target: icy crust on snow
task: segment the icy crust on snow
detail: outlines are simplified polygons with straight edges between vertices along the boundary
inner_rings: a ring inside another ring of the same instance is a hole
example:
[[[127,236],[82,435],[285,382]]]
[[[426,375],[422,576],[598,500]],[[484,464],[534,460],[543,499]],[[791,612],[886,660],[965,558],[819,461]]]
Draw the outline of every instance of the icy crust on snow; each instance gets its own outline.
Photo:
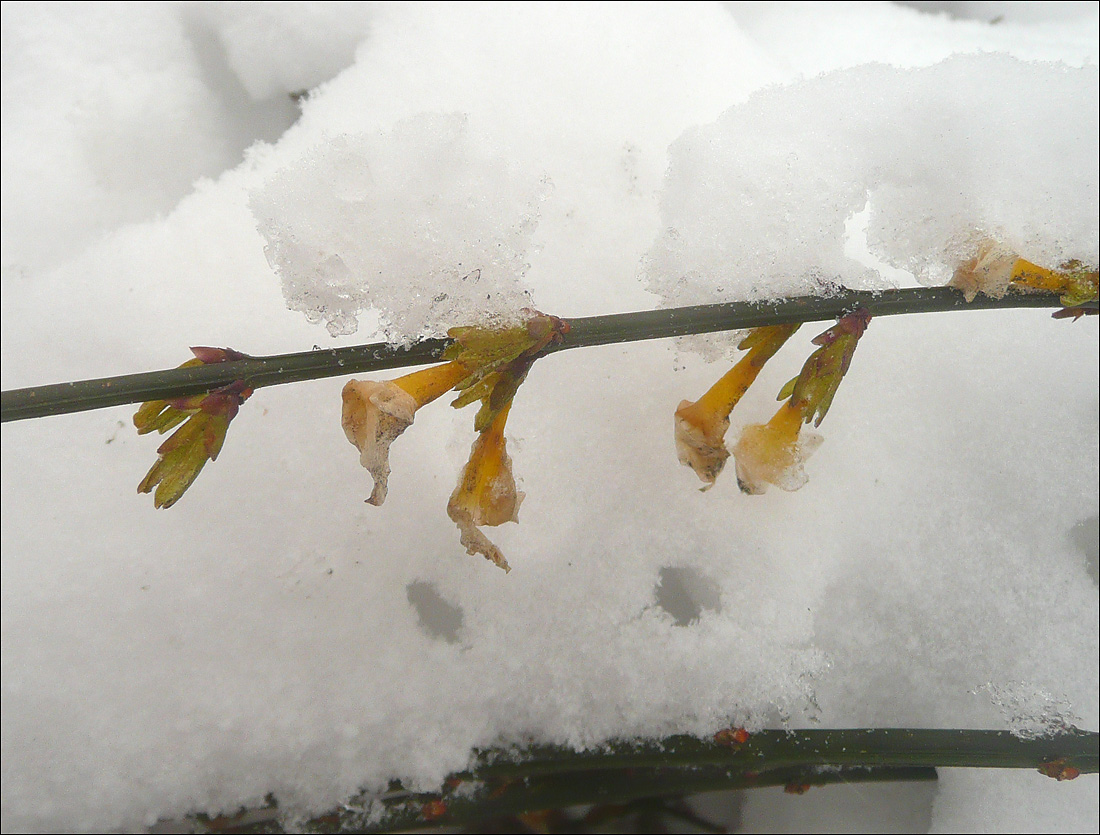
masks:
[[[372,135],[340,136],[314,147],[297,162],[283,168],[252,194],[251,206],[266,241],[267,258],[280,277],[288,307],[304,312],[310,321],[323,322],[334,336],[356,332],[359,312],[372,307],[381,313],[382,333],[389,342],[407,343],[421,337],[442,335],[449,326],[474,323],[503,324],[514,323],[531,300],[521,284],[531,235],[537,226],[539,194],[548,183],[518,170],[485,139],[472,138],[463,115],[422,114],[398,122],[391,131]]]
[[[670,305],[768,298],[827,291],[834,283],[871,290],[888,284],[878,271],[845,254],[846,223],[867,209],[867,242],[872,256],[891,267],[906,270],[927,286],[946,283],[955,265],[971,255],[982,237],[994,237],[1035,263],[1055,266],[1069,259],[1097,263],[1097,69],[1025,62],[1003,55],[963,55],[926,68],[904,69],[868,64],[784,86],[768,88],[726,111],[715,123],[688,130],[671,148],[671,161],[661,200],[663,232],[647,256],[648,286]]]

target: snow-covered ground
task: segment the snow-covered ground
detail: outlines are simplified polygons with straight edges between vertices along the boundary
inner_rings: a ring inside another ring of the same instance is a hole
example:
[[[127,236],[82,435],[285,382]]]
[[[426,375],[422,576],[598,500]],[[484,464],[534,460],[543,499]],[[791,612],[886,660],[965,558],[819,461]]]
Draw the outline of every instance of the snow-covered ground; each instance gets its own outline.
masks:
[[[159,512],[133,490],[155,458],[156,440],[134,435],[130,407],[3,425],[3,830],[138,829],[192,812],[234,811],[273,793],[292,812],[319,812],[393,777],[426,788],[467,763],[471,748],[528,739],[589,746],[614,738],[768,725],[1098,728],[1098,340],[1096,319],[1058,323],[1040,310],[912,316],[872,321],[828,418],[803,490],[745,496],[729,471],[706,493],[675,457],[671,412],[727,370],[728,336],[564,351],[536,363],[509,418],[509,446],[524,499],[520,523],[490,530],[514,568],[508,575],[462,549],[445,506],[472,440],[472,412],[429,406],[394,446],[387,504],[369,507],[370,480],[340,428],[340,379],[262,389],[240,410],[223,451],[175,508]],[[827,280],[869,288],[940,282],[981,237],[997,236],[1037,263],[1097,262],[1098,13],[1096,3],[813,4],[403,5],[336,3],[3,4],[3,389],[174,366],[197,344],[264,354],[425,335],[528,305],[562,317],[819,290]],[[796,797],[753,792],[740,817],[745,831],[832,829],[1097,831],[1097,777],[1059,784],[1034,772],[942,771],[938,786],[836,787]],[[734,413],[731,434],[772,414],[775,393],[800,367],[820,326],[807,326],[775,357]]]

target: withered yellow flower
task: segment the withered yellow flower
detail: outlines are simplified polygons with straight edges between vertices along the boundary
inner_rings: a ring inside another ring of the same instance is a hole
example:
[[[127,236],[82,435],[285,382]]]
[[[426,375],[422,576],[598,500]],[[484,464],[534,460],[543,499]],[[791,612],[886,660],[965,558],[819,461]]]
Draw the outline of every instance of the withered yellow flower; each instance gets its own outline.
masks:
[[[802,408],[786,402],[768,423],[748,425],[743,430],[740,438],[734,448],[735,466],[738,483],[742,491],[749,494],[764,494],[769,483],[787,491],[794,491],[802,487],[807,480],[803,464],[822,442],[822,436],[812,432],[800,433],[805,416]]]
[[[156,431],[162,434],[182,424],[157,450],[158,459],[137,488],[140,494],[154,491],[155,508],[168,508],[175,504],[195,480],[207,462],[216,460],[223,446],[229,424],[237,414],[240,406],[253,392],[244,381],[238,381],[207,393],[185,398],[144,402],[132,418],[139,434]],[[228,349],[196,347],[191,349],[196,358],[182,364],[180,368],[248,358],[244,354]]]
[[[962,291],[967,301],[973,301],[979,292],[994,298],[1002,298],[1010,287],[1015,266],[1018,259],[1016,254],[1009,248],[992,240],[984,240],[979,244],[976,255],[957,267],[949,285]]]
[[[351,380],[343,388],[342,426],[349,441],[359,449],[361,465],[368,470],[374,479],[374,488],[366,503],[378,506],[384,502],[388,491],[389,447],[413,422],[415,411],[440,397],[470,374],[464,365],[454,361],[415,372],[392,381],[382,382]]]
[[[737,347],[748,352],[734,367],[721,378],[697,401],[682,401],[674,414],[676,448],[680,462],[691,467],[705,484],[703,491],[710,488],[723,468],[729,455],[724,439],[730,423],[729,414],[754,381],[765,364],[800,326],[796,324],[760,327],[750,330]]]
[[[977,254],[957,268],[949,285],[962,290],[967,301],[972,301],[979,292],[994,298],[1001,298],[1010,289],[1043,291],[1058,294],[1063,306],[1074,307],[1096,299],[1100,290],[1100,273],[1095,269],[1090,269],[1078,261],[1068,261],[1056,269],[1049,269],[1033,263],[1021,257],[1010,248],[995,241],[986,239],[978,245]]]
[[[813,343],[820,346],[807,360],[798,376],[785,385],[777,399],[786,401],[767,424],[746,425],[733,451],[739,485],[745,493],[755,494],[764,493],[769,483],[789,492],[799,489],[807,480],[803,465],[823,439],[815,433],[802,432],[802,424],[812,422],[818,427],[828,411],[841,381],[848,369],[857,344],[871,318],[866,310],[860,310],[840,318],[837,323],[814,339]]]
[[[568,322],[530,310],[528,319],[520,326],[496,329],[471,327],[453,328],[447,333],[453,341],[443,353],[444,364],[386,382],[351,381],[343,389],[342,425],[349,440],[360,450],[360,462],[374,477],[374,489],[368,503],[379,505],[385,500],[390,470],[388,456],[390,445],[413,422],[415,411],[453,388],[460,393],[452,405],[457,409],[479,400],[482,404],[475,418],[475,430],[479,433],[448,506],[448,514],[459,527],[462,543],[469,554],[480,553],[506,571],[510,569],[503,555],[478,528],[516,520],[523,494],[517,491],[505,445],[504,429],[513,398],[535,359],[568,332]]]
[[[455,387],[461,393],[452,404],[456,409],[480,400],[481,406],[475,418],[475,429],[479,435],[448,504],[448,514],[460,529],[461,542],[469,554],[479,553],[506,571],[510,568],[502,553],[477,527],[496,526],[509,521],[518,521],[518,509],[524,494],[517,492],[505,441],[504,429],[515,394],[535,361],[547,347],[562,340],[569,330],[568,322],[532,311],[524,326],[498,330],[467,328],[452,329],[449,334],[455,341],[444,354],[444,358],[454,358],[472,368],[468,377]]]
[[[448,503],[448,514],[459,528],[461,543],[471,555],[479,553],[507,572],[510,568],[503,554],[478,528],[478,526],[496,526],[509,522],[518,522],[518,511],[525,494],[517,491],[506,446],[504,429],[510,407],[510,402],[497,412],[473,443],[469,460],[465,465]]]

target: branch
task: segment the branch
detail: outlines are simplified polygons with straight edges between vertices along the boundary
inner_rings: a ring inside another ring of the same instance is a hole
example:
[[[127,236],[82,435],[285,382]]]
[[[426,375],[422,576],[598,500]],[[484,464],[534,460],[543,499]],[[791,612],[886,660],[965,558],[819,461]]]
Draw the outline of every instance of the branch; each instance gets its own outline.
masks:
[[[431,338],[403,347],[385,343],[260,357],[222,363],[4,391],[0,411],[3,422],[70,413],[154,400],[180,398],[204,393],[239,380],[252,388],[437,362],[451,339]],[[862,307],[874,316],[959,310],[1061,307],[1057,295],[1045,293],[1011,293],[998,300],[983,295],[968,303],[961,292],[949,287],[879,291],[842,291],[827,297],[801,297],[769,302],[737,302],[569,319],[570,331],[564,340],[547,351],[742,329],[761,326],[832,319]],[[1098,303],[1092,301],[1080,307],[1095,312]]]
[[[538,746],[518,750],[481,752],[470,770],[453,775],[442,793],[414,793],[395,786],[380,796],[366,793],[334,812],[305,823],[305,831],[354,831],[381,832],[435,825],[468,825],[486,819],[590,803],[611,804],[721,790],[784,786],[795,792],[830,783],[935,779],[937,767],[1043,768],[1045,773],[1067,775],[1070,767],[1086,774],[1100,770],[1100,734],[1072,729],[1051,737],[1024,740],[1006,731],[915,729],[855,729],[851,730],[765,730],[751,735],[740,745],[682,736],[636,743],[616,743],[588,752],[553,746]],[[223,832],[251,831],[261,817],[265,826],[278,825],[278,811],[272,806],[206,822],[208,828]]]

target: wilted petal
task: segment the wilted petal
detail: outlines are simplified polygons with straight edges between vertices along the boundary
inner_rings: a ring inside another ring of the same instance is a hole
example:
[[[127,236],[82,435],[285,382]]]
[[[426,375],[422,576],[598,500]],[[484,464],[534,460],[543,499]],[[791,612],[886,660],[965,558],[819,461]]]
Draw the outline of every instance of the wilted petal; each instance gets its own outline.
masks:
[[[348,381],[343,390],[342,426],[349,441],[359,449],[361,465],[371,473],[375,485],[367,503],[378,506],[383,503],[387,495],[390,470],[388,457],[390,445],[412,424],[416,410],[443,395],[468,374],[466,367],[454,361],[406,375],[390,382]]]
[[[1011,285],[1014,267],[1019,257],[1009,248],[992,240],[987,240],[979,244],[977,255],[957,267],[949,285],[962,291],[967,301],[972,301],[979,292],[994,298],[1002,298]]]
[[[371,474],[374,480],[374,488],[367,502],[373,505],[381,505],[386,499],[390,469],[388,458],[390,444],[413,422],[417,404],[413,396],[391,382],[349,381],[343,389],[342,425],[347,437],[360,451],[360,462]]]
[[[487,428],[479,434],[472,447],[470,457],[461,474],[457,486],[448,503],[448,514],[460,530],[462,544],[470,555],[479,553],[506,571],[510,570],[507,562],[500,550],[479,530],[477,526],[496,526],[511,521],[518,521],[518,510],[525,494],[517,491],[505,442],[504,429],[509,409],[506,405],[496,416]]]
[[[729,457],[729,453],[725,446],[724,437],[729,425],[728,417],[710,420],[705,416],[696,414],[697,402],[685,401],[681,402],[674,416],[676,449],[680,463],[690,467],[706,485],[700,489],[707,490],[713,485]]]
[[[767,424],[747,425],[733,451],[738,482],[742,491],[751,494],[765,493],[768,483],[787,491],[796,491],[808,481],[803,465],[821,443],[821,436],[808,430],[803,436],[800,432],[804,418],[802,410],[786,402]]]

